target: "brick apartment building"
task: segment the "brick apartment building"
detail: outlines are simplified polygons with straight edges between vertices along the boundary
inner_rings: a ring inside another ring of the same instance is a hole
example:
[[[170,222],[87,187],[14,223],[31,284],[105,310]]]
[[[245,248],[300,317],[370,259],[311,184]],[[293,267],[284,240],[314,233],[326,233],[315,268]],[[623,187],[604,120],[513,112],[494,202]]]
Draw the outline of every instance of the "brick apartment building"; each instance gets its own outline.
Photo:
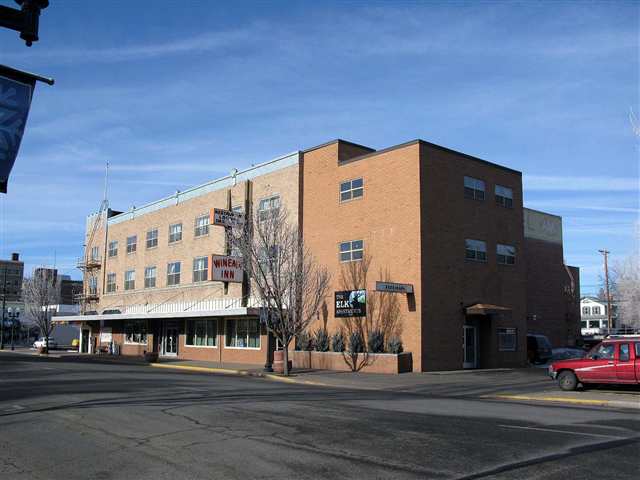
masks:
[[[405,350],[412,353],[414,371],[523,365],[526,361],[526,332],[548,333],[557,346],[572,342],[579,330],[579,299],[578,270],[563,265],[561,218],[523,208],[521,172],[420,140],[380,150],[337,140],[261,164],[127,212],[107,211],[87,218],[86,254],[82,261],[85,281],[84,316],[58,319],[81,323],[81,349],[88,352],[111,340],[119,345],[121,354],[139,355],[148,350],[179,358],[262,364],[271,347],[247,283],[212,281],[212,254],[225,254],[224,229],[212,224],[212,208],[259,213],[285,204],[318,262],[328,267],[333,279],[326,305],[333,305],[333,292],[341,290],[339,270],[345,261],[357,261],[365,255],[371,259],[371,272],[387,271],[389,281],[412,285],[414,291],[402,303],[401,335]],[[342,325],[330,307],[325,322],[330,333]],[[367,290],[374,290],[379,279],[371,276]]]

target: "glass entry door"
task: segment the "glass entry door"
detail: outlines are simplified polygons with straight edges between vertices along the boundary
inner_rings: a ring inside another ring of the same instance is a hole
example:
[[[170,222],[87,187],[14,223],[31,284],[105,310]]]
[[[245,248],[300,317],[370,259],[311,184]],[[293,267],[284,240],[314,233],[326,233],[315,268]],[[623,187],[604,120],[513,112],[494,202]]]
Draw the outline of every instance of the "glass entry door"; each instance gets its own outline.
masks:
[[[463,368],[477,368],[477,330],[475,326],[470,326],[464,325],[464,355]]]
[[[177,356],[178,351],[179,329],[179,322],[165,322],[163,327],[162,344],[162,356]]]

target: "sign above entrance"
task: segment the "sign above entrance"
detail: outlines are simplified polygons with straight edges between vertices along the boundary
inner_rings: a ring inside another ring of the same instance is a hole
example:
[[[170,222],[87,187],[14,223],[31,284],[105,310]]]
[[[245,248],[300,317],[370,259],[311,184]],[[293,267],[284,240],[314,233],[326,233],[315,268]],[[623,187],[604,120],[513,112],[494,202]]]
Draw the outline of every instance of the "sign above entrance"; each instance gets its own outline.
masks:
[[[243,279],[243,259],[239,257],[219,255],[211,255],[211,269],[212,275],[211,280],[216,281],[242,283]]]
[[[354,317],[361,317],[366,316],[366,290],[353,290],[351,291],[341,291],[335,292],[335,318]]]
[[[384,282],[376,281],[376,291],[396,293],[408,293],[406,294],[414,293],[414,289],[412,284],[404,284],[398,283]]]
[[[240,212],[233,212],[233,211],[215,208],[210,212],[210,223],[214,225],[218,225],[226,227],[233,227],[240,226],[244,224],[244,214]]]

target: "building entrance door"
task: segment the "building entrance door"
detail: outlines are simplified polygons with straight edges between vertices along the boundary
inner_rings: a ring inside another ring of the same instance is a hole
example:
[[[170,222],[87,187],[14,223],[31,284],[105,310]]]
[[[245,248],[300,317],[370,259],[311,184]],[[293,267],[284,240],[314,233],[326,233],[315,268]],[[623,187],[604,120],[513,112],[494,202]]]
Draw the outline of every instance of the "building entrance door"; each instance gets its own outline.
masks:
[[[81,332],[80,347],[80,352],[83,353],[89,353],[90,331],[87,329],[82,329]]]
[[[478,362],[477,343],[478,345],[477,332],[477,328],[473,326],[464,325],[464,353],[463,368],[477,368]]]
[[[179,328],[179,324],[176,322],[165,322],[164,325],[162,339],[162,345],[161,354],[164,356],[177,356],[178,350]]]

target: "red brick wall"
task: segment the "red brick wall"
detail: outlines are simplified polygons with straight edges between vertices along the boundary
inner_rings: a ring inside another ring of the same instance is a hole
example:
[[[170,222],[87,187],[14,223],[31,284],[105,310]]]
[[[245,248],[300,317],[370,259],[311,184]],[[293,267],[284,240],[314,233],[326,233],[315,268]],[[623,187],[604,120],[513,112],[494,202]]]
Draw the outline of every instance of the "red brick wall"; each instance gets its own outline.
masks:
[[[463,365],[463,327],[465,320],[464,307],[477,303],[486,303],[512,308],[510,314],[481,318],[480,366],[485,368],[523,365],[526,359],[525,265],[523,253],[523,225],[521,177],[519,173],[468,158],[464,155],[426,144],[421,145],[421,166],[422,284],[422,370],[460,369]],[[518,335],[518,352],[498,352],[496,330],[500,327],[516,327]],[[485,241],[487,245],[487,263],[465,261],[465,238]],[[485,200],[481,201],[464,198],[464,175],[485,180]],[[496,264],[496,243],[515,245],[517,253],[516,264],[512,266]],[[514,189],[514,207],[509,209],[495,205],[494,188],[496,183]]]

